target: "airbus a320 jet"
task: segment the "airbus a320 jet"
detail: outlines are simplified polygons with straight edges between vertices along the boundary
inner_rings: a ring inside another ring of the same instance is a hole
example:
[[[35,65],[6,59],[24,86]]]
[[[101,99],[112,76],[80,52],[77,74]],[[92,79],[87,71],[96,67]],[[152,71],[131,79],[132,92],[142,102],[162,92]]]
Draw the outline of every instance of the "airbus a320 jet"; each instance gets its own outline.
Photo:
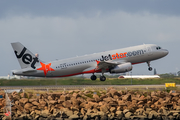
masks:
[[[97,53],[83,56],[66,59],[53,61],[51,62],[44,62],[39,59],[36,55],[31,52],[19,42],[14,42],[16,43],[11,43],[12,47],[22,69],[18,70],[13,70],[13,75],[27,76],[42,77],[64,77],[82,74],[86,74],[88,73],[92,74],[91,79],[92,80],[96,80],[97,78],[95,74],[96,73],[101,73],[100,80],[105,82],[106,78],[104,75],[105,72],[116,73],[122,73],[127,72],[132,70],[132,65],[147,62],[148,68],[151,72],[152,71],[152,67],[150,67],[150,61],[156,60],[161,58],[167,55],[169,50],[163,49],[161,47],[154,44],[146,44],[120,49]]]

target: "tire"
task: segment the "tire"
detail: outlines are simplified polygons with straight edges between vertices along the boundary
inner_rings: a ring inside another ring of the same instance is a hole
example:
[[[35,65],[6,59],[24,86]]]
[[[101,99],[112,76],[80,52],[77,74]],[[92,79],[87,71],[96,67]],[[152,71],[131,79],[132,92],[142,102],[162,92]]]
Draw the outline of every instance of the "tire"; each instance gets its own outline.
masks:
[[[91,81],[92,79],[93,81],[97,79],[98,78],[94,75],[92,75],[91,77]]]
[[[106,77],[105,76],[101,76],[100,79],[100,81],[105,81],[106,79]]]
[[[151,71],[153,70],[152,67],[149,67],[148,70]]]

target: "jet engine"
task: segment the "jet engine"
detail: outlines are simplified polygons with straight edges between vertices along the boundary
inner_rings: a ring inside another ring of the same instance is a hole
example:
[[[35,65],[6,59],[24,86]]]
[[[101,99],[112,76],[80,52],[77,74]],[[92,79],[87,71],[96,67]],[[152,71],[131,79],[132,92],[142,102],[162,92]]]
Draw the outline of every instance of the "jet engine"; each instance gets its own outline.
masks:
[[[116,66],[115,68],[111,69],[110,68],[110,73],[122,73],[127,72],[132,70],[132,64],[129,62],[125,63],[124,63]]]

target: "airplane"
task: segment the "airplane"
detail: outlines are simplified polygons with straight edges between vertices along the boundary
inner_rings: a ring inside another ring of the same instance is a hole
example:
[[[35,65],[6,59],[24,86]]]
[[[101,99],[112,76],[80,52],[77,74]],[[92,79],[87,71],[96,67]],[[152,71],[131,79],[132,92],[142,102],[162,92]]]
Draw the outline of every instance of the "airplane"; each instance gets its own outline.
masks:
[[[19,42],[14,42],[16,43],[11,43],[12,46],[15,54],[22,69],[18,70],[13,70],[12,73],[14,75],[26,76],[41,77],[65,77],[77,75],[82,74],[92,74],[91,79],[92,80],[96,80],[97,78],[95,74],[95,73],[99,73],[103,74],[100,76],[100,81],[105,81],[106,79],[107,78],[103,75],[107,72],[112,73],[122,73],[126,72],[131,71],[133,67],[131,66],[133,65],[146,62],[148,66],[148,70],[152,72],[152,67],[150,66],[150,62],[161,58],[165,56],[169,53],[167,49],[163,49],[159,46],[154,44],[146,44],[130,47],[103,52],[82,56],[66,59],[53,61],[51,62],[43,62],[43,61],[39,59],[39,56],[34,54],[25,47]]]

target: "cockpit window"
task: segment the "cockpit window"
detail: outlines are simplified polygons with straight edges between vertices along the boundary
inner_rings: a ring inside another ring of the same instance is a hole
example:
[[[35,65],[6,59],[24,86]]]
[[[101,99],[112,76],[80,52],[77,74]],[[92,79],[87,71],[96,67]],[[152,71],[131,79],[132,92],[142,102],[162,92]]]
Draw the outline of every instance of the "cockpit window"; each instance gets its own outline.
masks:
[[[158,50],[162,48],[159,46],[155,48]]]

